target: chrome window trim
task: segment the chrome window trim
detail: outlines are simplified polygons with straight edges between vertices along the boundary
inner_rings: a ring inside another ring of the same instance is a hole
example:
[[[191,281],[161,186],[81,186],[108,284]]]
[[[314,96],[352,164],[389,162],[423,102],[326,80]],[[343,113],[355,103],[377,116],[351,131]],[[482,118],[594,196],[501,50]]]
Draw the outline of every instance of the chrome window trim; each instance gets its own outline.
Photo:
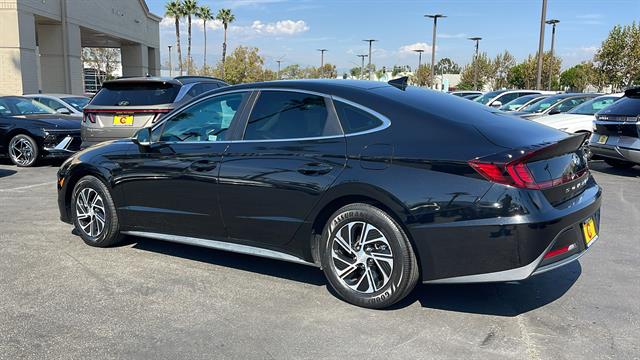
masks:
[[[387,129],[391,126],[391,121],[385,116],[367,107],[349,100],[333,95],[307,90],[283,88],[268,88],[264,89],[258,88],[245,88],[241,89],[233,89],[209,95],[192,103],[188,103],[170,116],[165,117],[151,128],[152,131],[161,126],[172,117],[197,104],[215,97],[240,92],[245,92],[249,93],[267,91],[278,91],[304,93],[323,97],[333,101],[338,101],[362,110],[374,116],[383,122],[380,126],[367,130],[355,133],[348,134],[344,134],[344,128],[342,135],[336,135],[316,137],[298,138],[249,140],[240,139],[236,140],[187,142],[176,141],[172,142],[155,142],[165,144],[191,144],[238,143],[284,142],[307,141],[312,141],[343,138],[363,135]],[[342,124],[337,113],[336,115],[342,129]]]
[[[185,244],[226,251],[280,260],[316,267],[319,265],[307,261],[293,255],[282,252],[259,247],[222,241],[183,236],[173,235],[158,233],[139,231],[123,231],[124,234],[159,240]]]

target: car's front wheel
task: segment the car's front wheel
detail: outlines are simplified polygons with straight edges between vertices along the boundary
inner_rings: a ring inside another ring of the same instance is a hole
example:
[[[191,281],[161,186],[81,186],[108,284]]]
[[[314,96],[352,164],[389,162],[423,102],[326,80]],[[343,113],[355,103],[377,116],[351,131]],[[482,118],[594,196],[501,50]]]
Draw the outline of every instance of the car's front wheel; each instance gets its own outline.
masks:
[[[609,165],[613,167],[623,169],[627,169],[631,168],[635,166],[635,164],[631,162],[620,160],[607,158],[603,161]]]
[[[113,200],[108,189],[102,181],[93,176],[85,176],[78,181],[74,188],[71,200],[71,210],[75,227],[77,231],[86,244],[97,247],[105,247],[113,245],[120,241],[122,237],[120,234],[118,218]]]
[[[342,207],[332,215],[323,232],[322,263],[324,272],[330,284],[343,299],[355,305],[371,308],[382,308],[387,307],[404,298],[416,285],[419,275],[416,257],[406,234],[394,219],[382,210],[369,204],[357,203]]]
[[[38,146],[35,140],[30,136],[23,134],[19,134],[10,139],[8,146],[8,153],[11,160],[14,164],[20,167],[29,167],[35,165],[36,161],[38,160],[39,152]]]

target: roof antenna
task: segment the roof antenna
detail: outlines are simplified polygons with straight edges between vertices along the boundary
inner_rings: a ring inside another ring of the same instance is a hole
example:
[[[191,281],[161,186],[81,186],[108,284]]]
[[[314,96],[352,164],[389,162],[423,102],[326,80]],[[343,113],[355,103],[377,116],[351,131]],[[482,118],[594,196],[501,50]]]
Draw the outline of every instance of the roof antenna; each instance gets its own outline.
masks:
[[[402,77],[388,81],[388,84],[397,88],[404,91],[407,88],[408,84],[408,79],[410,79],[406,76],[404,76]]]

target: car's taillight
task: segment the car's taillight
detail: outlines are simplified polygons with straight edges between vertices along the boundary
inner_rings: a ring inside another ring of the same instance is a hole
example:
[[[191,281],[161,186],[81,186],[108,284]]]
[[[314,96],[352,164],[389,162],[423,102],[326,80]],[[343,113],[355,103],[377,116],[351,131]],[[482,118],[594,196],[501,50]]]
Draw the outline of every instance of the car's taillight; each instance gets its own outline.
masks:
[[[91,123],[96,123],[95,114],[91,113],[84,113],[83,119],[83,122],[87,123],[85,122],[89,121]]]

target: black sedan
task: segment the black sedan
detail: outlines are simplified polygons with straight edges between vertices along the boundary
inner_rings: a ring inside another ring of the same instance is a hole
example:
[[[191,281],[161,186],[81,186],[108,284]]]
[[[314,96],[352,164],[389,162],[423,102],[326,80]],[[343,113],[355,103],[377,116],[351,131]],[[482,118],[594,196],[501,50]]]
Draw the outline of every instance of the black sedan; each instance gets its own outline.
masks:
[[[68,157],[80,148],[80,119],[70,116],[60,114],[35,100],[23,97],[6,96],[0,98],[0,156],[8,156],[15,165],[22,167],[33,166],[39,159],[47,157]]]
[[[582,134],[573,136],[537,123],[520,120],[493,109],[449,95],[407,86],[405,82],[322,81],[283,81],[233,86],[211,92],[169,113],[153,127],[140,130],[134,138],[109,142],[81,151],[65,162],[57,173],[60,219],[73,225],[86,244],[102,248],[119,242],[124,234],[256,255],[320,267],[339,296],[356,305],[375,308],[387,307],[405,297],[419,281],[428,283],[519,281],[578,259],[598,237],[601,191],[588,170]]]

